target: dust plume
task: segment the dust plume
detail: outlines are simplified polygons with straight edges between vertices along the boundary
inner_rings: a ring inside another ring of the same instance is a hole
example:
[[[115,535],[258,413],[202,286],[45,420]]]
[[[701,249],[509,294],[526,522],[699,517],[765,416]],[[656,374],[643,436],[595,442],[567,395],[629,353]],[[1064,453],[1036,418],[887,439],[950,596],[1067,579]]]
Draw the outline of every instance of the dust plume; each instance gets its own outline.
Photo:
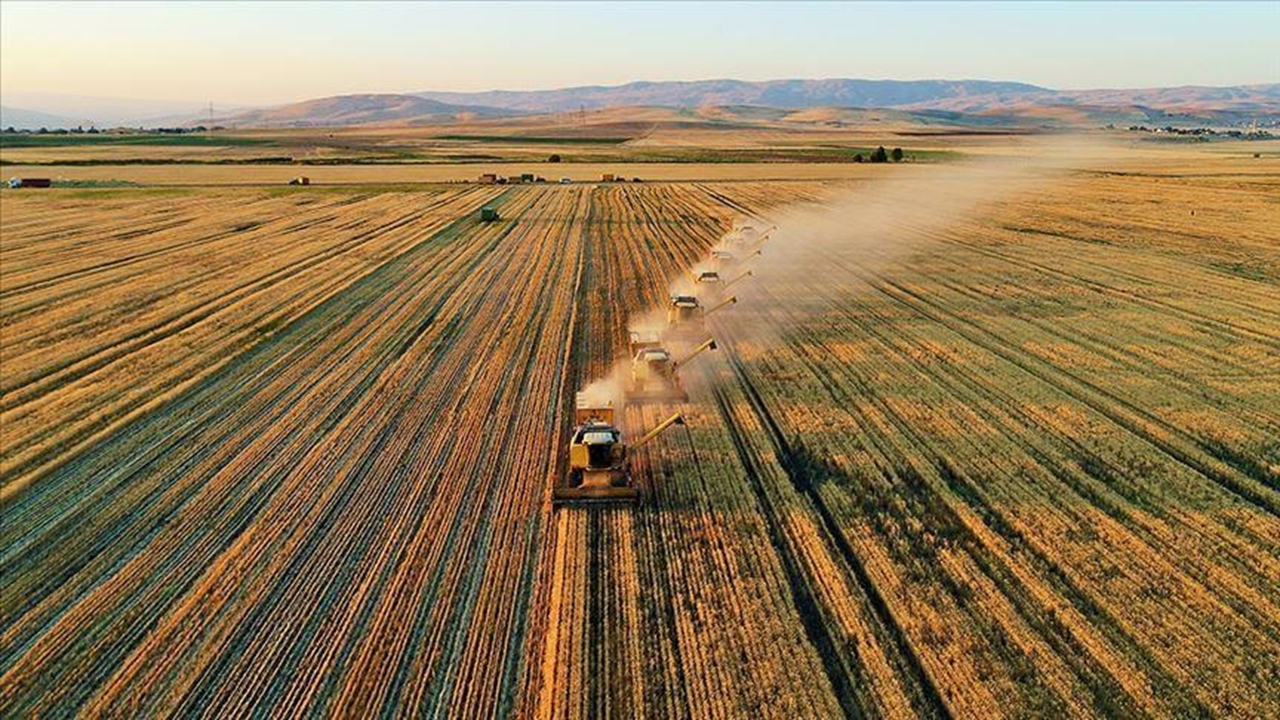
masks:
[[[668,294],[697,295],[707,309],[729,295],[738,297],[738,306],[708,318],[708,336],[729,341],[749,353],[780,340],[783,329],[866,287],[861,275],[871,272],[891,272],[892,266],[940,244],[936,235],[981,212],[985,206],[1053,181],[1075,168],[1090,167],[1106,156],[1105,147],[1091,141],[1059,139],[1035,143],[1018,156],[992,156],[960,162],[925,165],[885,166],[879,176],[851,188],[841,188],[817,201],[791,206],[763,218],[740,218],[712,249],[732,252],[737,259],[728,267],[708,256],[669,280]],[[621,408],[630,371],[629,357],[622,357],[607,376],[594,381],[582,390],[582,397],[589,402]],[[628,330],[643,335],[661,335],[666,327],[666,306],[645,311],[629,320]],[[721,293],[695,282],[696,272],[716,269],[725,283],[751,273]],[[701,384],[705,374],[702,368],[680,374],[687,383]],[[665,345],[675,353],[683,352],[697,343],[667,341]],[[752,225],[757,236],[744,238],[743,225]]]
[[[755,274],[731,288],[740,301],[737,307],[717,318],[716,327],[746,341],[771,342],[794,315],[817,312],[866,285],[850,267],[882,274],[940,246],[937,237],[955,225],[977,216],[988,206],[1053,182],[1074,171],[1097,166],[1107,155],[1107,147],[1096,140],[1080,138],[1057,138],[1034,142],[1016,155],[980,157],[965,161],[911,166],[885,166],[881,175],[851,188],[845,187],[818,201],[787,207],[756,223],[776,226],[758,256],[743,264]]]
[[[624,360],[617,360],[608,374],[591,382],[579,391],[578,396],[582,401],[593,407],[601,407],[612,406],[619,414],[617,419],[621,421],[621,409],[623,405],[626,374],[629,370],[629,364]]]

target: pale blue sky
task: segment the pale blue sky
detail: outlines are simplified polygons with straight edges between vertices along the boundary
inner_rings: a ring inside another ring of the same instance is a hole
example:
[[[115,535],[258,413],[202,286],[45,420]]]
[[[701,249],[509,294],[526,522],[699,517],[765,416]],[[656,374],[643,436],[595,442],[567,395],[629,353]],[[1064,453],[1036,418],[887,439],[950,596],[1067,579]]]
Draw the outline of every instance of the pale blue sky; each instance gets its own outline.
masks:
[[[969,78],[1023,81],[1061,89],[1280,82],[1280,2],[1085,4],[1035,3],[703,3],[431,4],[407,3],[34,3],[0,2],[0,91],[255,103],[284,102],[340,93],[439,90],[529,89],[648,80],[735,78],[754,80],[794,77]]]

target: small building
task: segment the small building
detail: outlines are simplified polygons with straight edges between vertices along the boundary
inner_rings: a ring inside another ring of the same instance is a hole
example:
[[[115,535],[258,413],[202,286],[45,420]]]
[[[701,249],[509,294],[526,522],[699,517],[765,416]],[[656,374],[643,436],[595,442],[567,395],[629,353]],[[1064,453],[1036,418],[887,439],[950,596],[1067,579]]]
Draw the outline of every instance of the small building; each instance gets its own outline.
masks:
[[[481,222],[492,222],[500,220],[500,215],[496,208],[490,206],[486,206],[481,209],[480,218]]]
[[[49,178],[24,178],[14,177],[9,180],[9,187],[13,189],[22,188],[48,188],[52,187],[52,180]]]
[[[480,175],[479,180],[480,184],[496,184],[498,181],[498,176],[494,173],[485,173]]]
[[[601,179],[602,182],[614,182],[615,178],[614,174],[610,173],[603,173]]]
[[[521,180],[524,182],[535,182],[535,175],[532,173],[521,173]]]

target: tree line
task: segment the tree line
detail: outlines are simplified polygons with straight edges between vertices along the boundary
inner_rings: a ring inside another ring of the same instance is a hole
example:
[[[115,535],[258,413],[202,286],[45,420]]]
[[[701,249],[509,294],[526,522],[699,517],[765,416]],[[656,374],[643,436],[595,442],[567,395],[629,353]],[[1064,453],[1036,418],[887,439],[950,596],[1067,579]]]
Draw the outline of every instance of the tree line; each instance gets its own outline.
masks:
[[[886,151],[886,147],[880,146],[868,156],[870,157],[865,157],[860,153],[855,154],[853,159],[855,163],[869,162],[873,163],[900,162],[904,159],[904,151],[899,147],[893,148],[892,151]]]

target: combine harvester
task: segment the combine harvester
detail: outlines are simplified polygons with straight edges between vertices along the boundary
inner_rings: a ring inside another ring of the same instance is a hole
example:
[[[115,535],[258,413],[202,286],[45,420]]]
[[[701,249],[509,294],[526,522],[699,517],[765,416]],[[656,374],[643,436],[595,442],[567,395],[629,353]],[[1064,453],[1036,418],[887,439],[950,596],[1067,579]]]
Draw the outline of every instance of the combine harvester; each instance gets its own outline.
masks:
[[[553,488],[552,505],[587,505],[621,503],[636,504],[642,499],[641,489],[632,479],[629,469],[629,454],[649,443],[671,426],[684,424],[683,416],[679,413],[673,414],[631,445],[624,443],[622,432],[614,425],[614,409],[611,403],[592,403],[580,393],[576,400],[574,429],[569,446],[569,470],[562,483]]]
[[[568,473],[553,488],[552,505],[638,504],[642,498],[641,489],[630,475],[629,454],[649,443],[672,425],[684,425],[684,416],[677,412],[664,420],[633,444],[625,444],[622,433],[615,424],[615,412],[612,402],[593,401],[580,392],[575,400],[574,429],[569,442]],[[714,340],[708,337],[677,362],[663,341],[686,341],[705,334],[705,317],[737,302],[736,296],[731,296],[706,309],[696,295],[673,295],[668,309],[666,330],[661,339],[657,333],[631,332],[630,344],[632,360],[630,381],[624,391],[626,402],[687,402],[688,396],[680,381],[678,369],[706,351],[718,348]],[[748,269],[726,283],[717,270],[705,270],[694,274],[694,283],[716,295],[722,295],[729,286],[754,274]],[[750,244],[749,248],[734,255],[728,251],[722,260],[759,254],[758,247],[768,236],[761,239],[749,225],[738,231]]]
[[[656,342],[636,341],[637,333],[632,333],[632,359],[630,381],[624,392],[624,399],[629,403],[668,402],[687,402],[689,395],[683,388],[679,374],[679,368],[689,363],[704,351],[718,349],[714,339],[708,338],[680,360],[675,360],[669,351]]]
[[[701,287],[713,290],[721,286],[723,282],[721,275],[718,271],[705,270],[693,273],[693,279],[695,283]]]
[[[727,272],[737,268],[752,258],[762,254],[762,250],[756,249],[752,252],[740,255],[731,250],[723,248],[715,248],[710,251],[708,255],[708,259],[720,272]]]
[[[737,302],[737,297],[731,296],[708,309],[704,307],[695,295],[674,295],[668,308],[666,337],[687,340],[705,333],[705,318],[711,314]]]
[[[702,271],[694,274],[693,279],[701,294],[709,300],[716,301],[724,298],[729,288],[744,279],[755,274],[750,270],[746,270],[729,280],[716,271]]]
[[[762,233],[757,231],[751,224],[745,224],[730,235],[726,244],[730,251],[737,251],[744,255],[759,248],[767,239],[776,226],[771,226]]]

